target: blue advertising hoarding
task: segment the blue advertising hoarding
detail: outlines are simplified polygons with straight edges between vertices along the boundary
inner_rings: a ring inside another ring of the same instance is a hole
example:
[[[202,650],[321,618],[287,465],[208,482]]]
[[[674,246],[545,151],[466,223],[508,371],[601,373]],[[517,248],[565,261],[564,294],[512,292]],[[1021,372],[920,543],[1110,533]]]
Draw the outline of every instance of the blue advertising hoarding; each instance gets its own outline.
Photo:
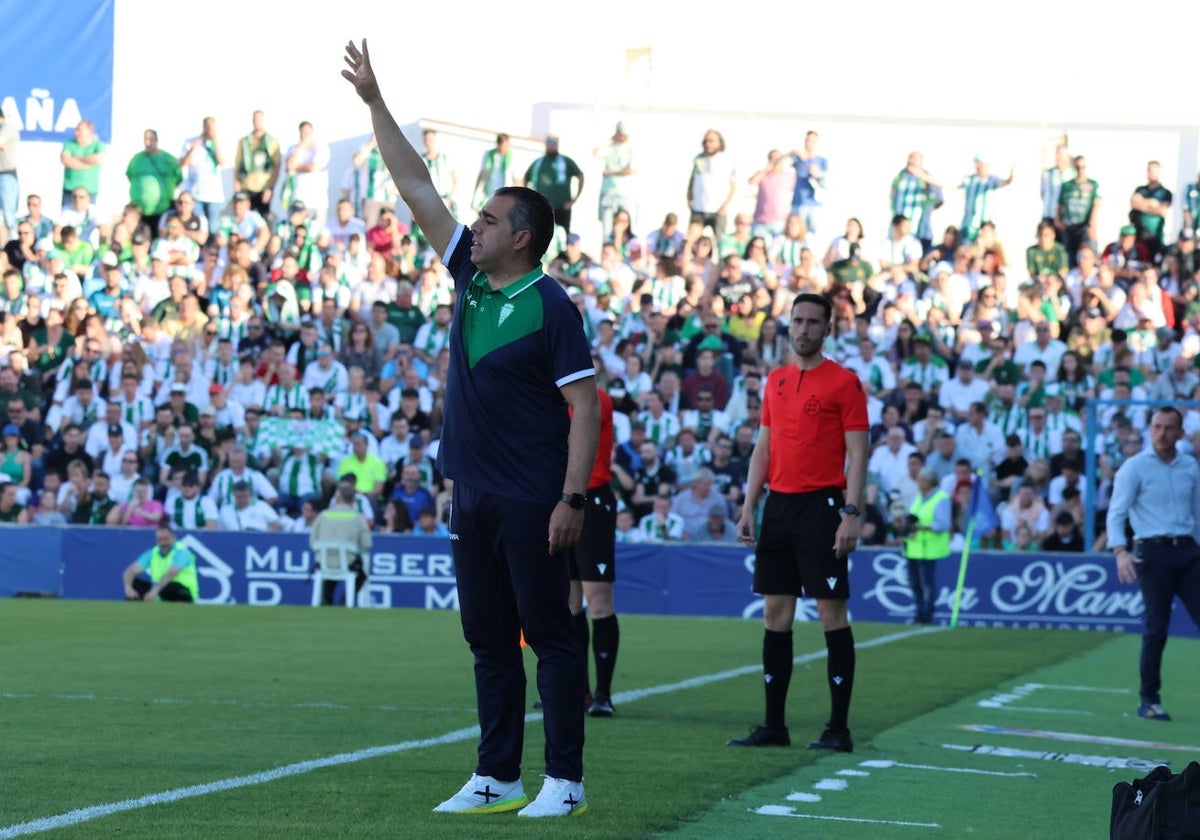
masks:
[[[107,143],[112,139],[112,98],[114,43],[114,0],[64,0],[60,2],[34,3],[14,4],[0,29],[0,52],[5,70],[0,75],[0,103],[7,121],[21,129],[22,139],[61,142],[72,139],[74,126],[82,119],[92,119],[98,136]]]
[[[960,613],[960,625],[1084,629],[1114,632],[1140,632],[1143,606],[1138,588],[1119,583],[1111,556],[1068,554],[1009,554],[980,552],[972,557]],[[735,545],[618,545],[616,604],[625,613],[759,618],[763,600],[752,592],[753,553]],[[24,591],[49,593],[68,598],[122,599],[121,573],[130,562],[154,543],[150,529],[4,527],[0,541],[0,598]],[[305,535],[190,532],[180,538],[197,555],[201,602],[209,604],[304,605],[312,603],[311,559]],[[449,540],[376,535],[366,599],[370,606],[453,610],[458,604]],[[904,558],[892,550],[857,550],[851,557],[851,616],[856,621],[906,622],[913,610]],[[946,562],[939,570],[938,623],[947,623],[958,563]],[[1174,611],[1171,633],[1190,636],[1200,635],[1181,607]],[[815,603],[806,600],[797,612],[799,621],[817,621]]]

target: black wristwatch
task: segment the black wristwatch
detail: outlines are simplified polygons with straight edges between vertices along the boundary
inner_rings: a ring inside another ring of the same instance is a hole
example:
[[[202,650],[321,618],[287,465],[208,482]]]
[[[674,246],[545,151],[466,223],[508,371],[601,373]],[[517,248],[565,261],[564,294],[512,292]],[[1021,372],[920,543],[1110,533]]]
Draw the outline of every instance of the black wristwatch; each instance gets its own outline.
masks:
[[[565,493],[560,496],[560,501],[565,503],[575,510],[582,510],[585,506],[587,497],[584,494],[574,493],[569,494]]]
[[[839,514],[846,515],[857,518],[862,514],[859,508],[852,504],[845,504],[838,510]]]

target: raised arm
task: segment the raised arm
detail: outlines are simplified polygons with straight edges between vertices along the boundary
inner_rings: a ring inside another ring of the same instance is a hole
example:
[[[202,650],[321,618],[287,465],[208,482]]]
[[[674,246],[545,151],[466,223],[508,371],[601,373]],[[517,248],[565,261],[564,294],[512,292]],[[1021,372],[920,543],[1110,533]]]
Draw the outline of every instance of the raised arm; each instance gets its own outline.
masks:
[[[433,248],[439,253],[444,253],[457,226],[457,222],[451,214],[433,184],[429,171],[420,154],[403,135],[383,100],[369,57],[367,41],[363,39],[361,49],[351,42],[347,44],[345,59],[349,69],[344,69],[341,74],[353,84],[356,91],[370,109],[374,134],[381,155],[402,198],[412,211],[415,220]]]

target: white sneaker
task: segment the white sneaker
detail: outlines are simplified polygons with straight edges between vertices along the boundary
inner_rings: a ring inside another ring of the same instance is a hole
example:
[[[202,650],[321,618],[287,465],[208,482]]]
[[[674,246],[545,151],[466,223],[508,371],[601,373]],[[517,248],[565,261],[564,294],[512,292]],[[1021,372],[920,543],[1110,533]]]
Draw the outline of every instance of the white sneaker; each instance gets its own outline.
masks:
[[[458,813],[462,814],[504,812],[518,809],[528,804],[529,800],[525,794],[521,780],[505,782],[492,777],[473,774],[471,778],[456,794],[433,809],[435,813]]]
[[[583,814],[588,808],[582,782],[575,782],[547,776],[540,792],[535,800],[518,813],[518,817],[535,817],[576,816]]]

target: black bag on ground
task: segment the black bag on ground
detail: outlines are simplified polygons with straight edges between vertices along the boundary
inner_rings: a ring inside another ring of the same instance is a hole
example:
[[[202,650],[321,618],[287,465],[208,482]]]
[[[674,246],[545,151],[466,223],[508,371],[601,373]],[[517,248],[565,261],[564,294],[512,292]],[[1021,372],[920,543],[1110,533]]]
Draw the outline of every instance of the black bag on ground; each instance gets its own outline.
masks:
[[[1174,774],[1165,766],[1158,766],[1146,776],[1131,783],[1121,782],[1114,786],[1110,826],[1110,840],[1200,840],[1200,763],[1193,761],[1180,774]]]

